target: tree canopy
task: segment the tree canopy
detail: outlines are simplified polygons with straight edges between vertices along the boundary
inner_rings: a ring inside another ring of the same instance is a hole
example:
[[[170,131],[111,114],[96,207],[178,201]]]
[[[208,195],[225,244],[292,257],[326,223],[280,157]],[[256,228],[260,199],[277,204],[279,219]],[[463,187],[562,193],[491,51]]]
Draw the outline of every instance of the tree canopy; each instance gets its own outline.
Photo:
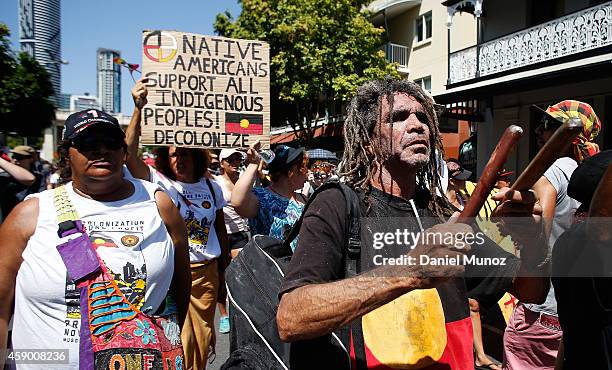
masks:
[[[23,136],[40,136],[43,129],[50,126],[54,117],[55,108],[50,98],[53,94],[53,88],[47,71],[32,57],[22,52],[15,56],[11,50],[9,40],[10,32],[7,26],[0,23],[0,132],[6,133],[13,132]]]
[[[358,86],[369,80],[387,75],[398,76],[395,66],[387,62],[382,48],[384,30],[373,25],[368,18],[369,14],[362,9],[371,1],[357,0],[241,0],[242,12],[235,20],[230,13],[218,14],[215,23],[215,31],[222,36],[266,41],[270,44],[271,66],[271,99],[274,123],[289,121],[310,133],[304,122],[316,119],[327,110],[333,112],[338,104],[350,100]]]

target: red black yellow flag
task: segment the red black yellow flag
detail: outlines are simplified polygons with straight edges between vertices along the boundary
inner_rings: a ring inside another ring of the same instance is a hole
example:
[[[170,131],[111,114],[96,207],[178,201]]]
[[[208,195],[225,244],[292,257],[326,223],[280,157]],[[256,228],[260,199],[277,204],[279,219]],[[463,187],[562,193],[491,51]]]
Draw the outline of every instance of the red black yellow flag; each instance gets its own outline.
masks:
[[[237,133],[244,134],[263,135],[263,115],[252,114],[234,113],[225,113],[225,133]]]

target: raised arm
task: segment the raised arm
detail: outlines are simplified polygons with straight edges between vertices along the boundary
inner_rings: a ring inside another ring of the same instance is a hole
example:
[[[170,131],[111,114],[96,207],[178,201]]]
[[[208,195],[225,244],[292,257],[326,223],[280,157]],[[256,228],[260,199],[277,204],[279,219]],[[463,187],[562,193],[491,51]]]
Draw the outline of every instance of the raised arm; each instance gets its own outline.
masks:
[[[26,169],[22,168],[22,167],[0,158],[0,168],[7,172],[9,175],[22,185],[27,186],[33,184],[36,178],[31,172]]]
[[[141,78],[136,84],[131,91],[135,106],[129,125],[126,131],[126,139],[128,155],[126,164],[132,175],[136,178],[146,180],[150,180],[150,174],[148,166],[138,157],[139,138],[141,133],[141,110],[147,102],[147,90],[145,84],[148,80],[147,78]]]
[[[187,314],[191,287],[191,281],[187,235],[185,223],[178,210],[174,205],[168,195],[162,191],[155,192],[155,197],[160,214],[171,237],[174,247],[174,272],[171,287],[172,294],[177,303],[180,325],[182,327]]]
[[[0,348],[7,348],[7,342],[8,324],[13,312],[13,305],[17,272],[22,262],[21,255],[26,246],[28,241],[35,231],[38,217],[38,199],[35,198],[24,201],[16,206],[0,226],[0,253],[2,257],[0,261],[0,300]],[[3,368],[3,363],[4,359],[0,355],[0,368]]]
[[[259,209],[259,200],[251,191],[257,176],[260,159],[257,151],[261,145],[258,141],[250,147],[247,153],[247,161],[248,165],[244,173],[243,173],[235,184],[232,192],[230,204],[234,207],[235,211],[242,217],[247,218],[252,218],[256,217]]]
[[[533,189],[537,194],[539,198],[539,202],[542,208],[542,215],[546,239],[547,241],[551,233],[555,214],[557,193],[556,189],[546,177],[542,176],[533,187]]]
[[[521,301],[527,303],[542,303],[546,298],[550,285],[550,265],[547,259],[549,248],[543,225],[541,221],[542,215],[542,208],[534,191],[513,192],[505,188],[493,196],[494,201],[503,201],[494,212],[494,216],[503,218],[502,228],[512,236],[513,240],[517,241],[522,245],[521,254],[521,265],[514,278],[511,293]]]

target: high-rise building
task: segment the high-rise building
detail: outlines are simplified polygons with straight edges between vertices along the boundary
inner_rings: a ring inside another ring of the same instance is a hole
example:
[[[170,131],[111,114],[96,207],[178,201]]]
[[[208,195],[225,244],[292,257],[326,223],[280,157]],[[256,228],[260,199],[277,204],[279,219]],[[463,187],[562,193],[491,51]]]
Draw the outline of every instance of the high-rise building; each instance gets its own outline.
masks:
[[[100,103],[97,97],[90,95],[86,93],[85,95],[70,95],[70,111],[75,112],[84,110],[97,109],[101,109]]]
[[[97,51],[97,85],[98,97],[103,110],[108,112],[117,113],[121,112],[121,65],[114,63],[114,58],[120,57],[120,52],[115,50],[100,48]]]
[[[71,94],[64,93],[60,93],[58,96],[57,107],[59,109],[66,110],[70,110],[70,106]]]
[[[19,6],[20,40],[21,50],[32,56],[48,71],[55,95],[52,100],[57,104],[58,97],[61,92],[61,39],[60,16],[60,0],[19,0]]]

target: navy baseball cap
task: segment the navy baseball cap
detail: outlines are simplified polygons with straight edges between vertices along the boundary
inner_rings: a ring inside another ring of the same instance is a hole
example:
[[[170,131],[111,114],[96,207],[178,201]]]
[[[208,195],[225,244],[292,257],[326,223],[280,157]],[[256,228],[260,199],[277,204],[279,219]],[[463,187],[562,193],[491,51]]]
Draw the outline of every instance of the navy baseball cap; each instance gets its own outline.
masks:
[[[303,155],[305,149],[302,147],[296,149],[294,148],[283,145],[279,145],[273,150],[275,155],[274,159],[268,166],[269,172],[279,172],[288,169],[293,163],[296,159],[300,158],[300,155]]]
[[[125,137],[125,135],[119,124],[118,120],[111,115],[103,111],[93,109],[91,110],[85,110],[72,114],[66,119],[62,136],[62,140],[72,140],[85,130],[90,127],[94,126],[99,127],[103,125],[115,130],[123,137]]]

